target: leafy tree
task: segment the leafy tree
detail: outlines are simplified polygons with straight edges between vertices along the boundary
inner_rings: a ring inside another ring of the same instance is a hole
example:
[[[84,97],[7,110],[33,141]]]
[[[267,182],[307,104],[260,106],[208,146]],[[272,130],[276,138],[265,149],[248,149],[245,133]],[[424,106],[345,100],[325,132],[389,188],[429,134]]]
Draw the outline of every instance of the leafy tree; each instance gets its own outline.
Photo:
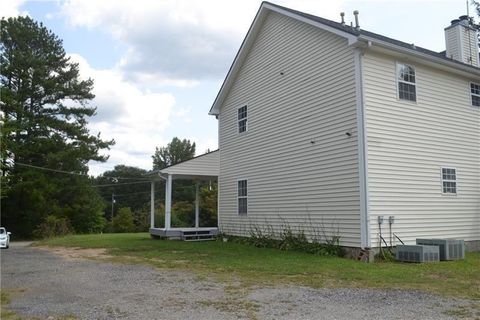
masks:
[[[76,232],[96,231],[103,224],[101,214],[104,204],[90,185],[87,162],[91,160],[104,161],[108,158],[100,155],[99,151],[110,147],[115,142],[102,140],[99,135],[91,135],[87,127],[87,119],[95,114],[95,108],[88,106],[88,102],[95,97],[92,93],[93,83],[92,79],[80,80],[78,64],[71,62],[63,48],[62,41],[52,32],[29,17],[1,19],[0,60],[1,67],[0,82],[2,137],[1,145],[2,195],[2,223],[21,236],[28,236],[49,215],[68,218]],[[41,171],[35,167],[49,168],[56,171]],[[66,174],[58,171],[65,171],[73,174]]]
[[[185,139],[181,140],[175,136],[169,144],[166,147],[156,148],[154,155],[152,156],[153,160],[153,169],[158,170],[179,163],[183,161],[188,160],[194,157],[196,147],[195,142],[191,143],[190,140]]]
[[[143,169],[135,167],[123,165],[116,165],[113,170],[107,171],[97,177],[94,181],[95,185],[104,186],[98,188],[101,196],[108,205],[105,210],[105,216],[108,220],[111,216],[111,208],[112,194],[115,200],[114,211],[115,209],[114,216],[118,208],[128,207],[135,212],[145,207],[145,204],[150,201],[150,182],[146,179],[145,175],[147,171]],[[162,195],[161,190],[157,190],[156,195]]]
[[[112,222],[113,232],[122,233],[131,232],[135,232],[134,218],[130,208],[120,208],[117,215],[114,217]]]

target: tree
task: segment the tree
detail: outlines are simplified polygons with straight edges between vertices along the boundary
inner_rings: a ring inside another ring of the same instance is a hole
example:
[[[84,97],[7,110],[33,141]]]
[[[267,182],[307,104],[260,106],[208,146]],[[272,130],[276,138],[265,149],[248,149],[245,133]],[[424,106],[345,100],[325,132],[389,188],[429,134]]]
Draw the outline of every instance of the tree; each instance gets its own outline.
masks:
[[[181,140],[176,137],[175,136],[169,144],[166,147],[156,148],[154,155],[152,156],[153,162],[153,169],[158,170],[190,159],[194,157],[196,147],[195,143],[191,143],[190,140],[185,139]]]
[[[118,233],[135,232],[134,218],[130,208],[120,208],[117,215],[114,217],[112,223],[113,231]]]
[[[87,127],[87,119],[95,114],[95,108],[87,105],[92,98],[93,80],[80,80],[78,64],[72,63],[64,51],[62,41],[52,32],[29,17],[1,19],[0,62],[2,67],[0,77],[0,93],[2,105],[1,121],[2,125],[1,157],[2,183],[2,224],[6,225],[20,236],[29,236],[34,228],[49,215],[68,218],[76,232],[85,232],[97,230],[102,223],[102,211],[104,204],[90,184],[87,165],[90,160],[104,161],[108,158],[99,154],[102,149],[108,149],[115,141],[103,141],[99,135],[91,135]],[[38,168],[46,168],[54,171],[43,171]]]

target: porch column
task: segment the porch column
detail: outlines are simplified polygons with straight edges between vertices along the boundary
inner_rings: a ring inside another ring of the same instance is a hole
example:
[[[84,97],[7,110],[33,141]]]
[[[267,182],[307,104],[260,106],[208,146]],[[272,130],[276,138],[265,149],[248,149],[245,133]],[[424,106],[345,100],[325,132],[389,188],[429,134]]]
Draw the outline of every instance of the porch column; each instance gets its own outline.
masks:
[[[173,175],[169,174],[167,175],[166,184],[165,207],[165,229],[167,229],[167,230],[171,228],[171,208],[172,188],[172,176]]]
[[[150,221],[150,228],[154,228],[154,205],[155,199],[154,195],[155,187],[155,183],[153,180],[151,183],[151,199],[150,216],[151,214]]]
[[[196,192],[195,197],[196,195],[195,202],[195,228],[199,228],[199,211],[200,213],[199,206],[199,181],[196,181]]]

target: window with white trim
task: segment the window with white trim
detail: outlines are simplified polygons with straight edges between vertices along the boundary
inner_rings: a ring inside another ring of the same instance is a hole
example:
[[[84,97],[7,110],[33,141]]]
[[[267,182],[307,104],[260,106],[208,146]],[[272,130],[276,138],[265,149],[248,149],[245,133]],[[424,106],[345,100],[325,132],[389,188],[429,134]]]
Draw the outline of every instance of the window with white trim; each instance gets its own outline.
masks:
[[[246,105],[244,106],[239,108],[238,111],[238,133],[246,132],[248,130],[247,117],[247,107]]]
[[[248,209],[248,199],[247,180],[238,180],[238,187],[237,185],[238,191],[238,214],[241,215],[247,215]]]
[[[445,194],[456,194],[457,192],[457,180],[456,169],[454,168],[442,168],[442,192]]]
[[[480,105],[480,84],[472,83],[470,83],[471,93],[471,100],[472,106],[475,106],[479,107]]]
[[[397,80],[398,94],[398,98],[402,100],[412,101],[415,102],[416,100],[416,81],[415,68],[410,65],[398,63],[397,66]]]

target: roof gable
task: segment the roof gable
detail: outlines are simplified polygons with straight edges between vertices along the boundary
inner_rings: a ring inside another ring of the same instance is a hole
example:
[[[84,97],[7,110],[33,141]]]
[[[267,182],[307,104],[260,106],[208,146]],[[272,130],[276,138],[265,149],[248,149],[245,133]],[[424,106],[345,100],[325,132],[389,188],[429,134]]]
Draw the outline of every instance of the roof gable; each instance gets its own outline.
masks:
[[[470,74],[476,77],[480,77],[480,68],[475,67],[449,58],[442,52],[437,52],[384,36],[364,30],[354,28],[350,26],[316,16],[263,1],[239,49],[229,70],[209,112],[210,115],[218,115],[221,107],[246,57],[266,16],[269,11],[275,12],[309,24],[347,39],[349,45],[363,47],[369,47],[373,44],[379,47],[424,59],[434,64],[442,65],[454,71]]]

